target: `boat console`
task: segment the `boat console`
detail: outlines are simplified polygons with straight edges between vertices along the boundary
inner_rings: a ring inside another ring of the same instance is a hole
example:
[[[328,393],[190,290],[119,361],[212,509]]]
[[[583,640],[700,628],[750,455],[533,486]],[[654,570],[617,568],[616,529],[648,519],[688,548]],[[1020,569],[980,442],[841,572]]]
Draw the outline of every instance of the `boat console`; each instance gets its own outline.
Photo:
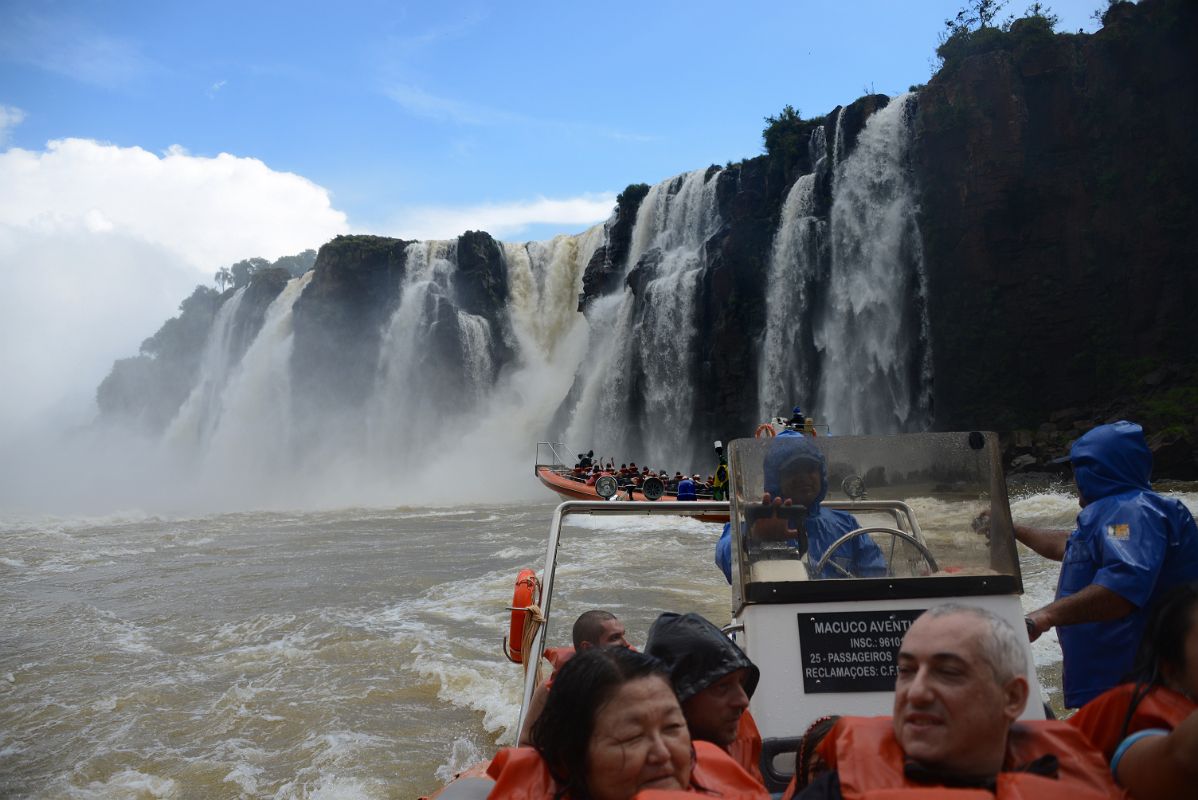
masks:
[[[776,789],[790,779],[795,749],[808,725],[825,714],[882,715],[891,713],[897,649],[908,626],[925,608],[948,601],[980,606],[1000,615],[1024,634],[1021,576],[997,438],[992,432],[803,438],[801,452],[808,464],[789,464],[777,455],[789,445],[784,438],[740,440],[730,443],[731,499],[731,626],[739,643],[763,674],[750,706],[763,738],[763,772]],[[768,488],[786,487],[786,477],[770,472],[822,469],[820,489],[791,500],[791,511],[763,502]],[[1032,690],[1025,718],[1043,718],[1043,704],[1029,649],[1029,680]]]

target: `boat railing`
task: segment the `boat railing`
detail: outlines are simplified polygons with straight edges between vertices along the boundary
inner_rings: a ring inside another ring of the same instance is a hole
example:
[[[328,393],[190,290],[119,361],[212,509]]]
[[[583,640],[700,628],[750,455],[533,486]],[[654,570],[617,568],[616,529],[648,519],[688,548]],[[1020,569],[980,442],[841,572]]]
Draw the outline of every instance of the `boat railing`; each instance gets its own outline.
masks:
[[[701,516],[707,514],[729,513],[729,503],[725,501],[660,501],[569,501],[561,503],[555,511],[551,522],[542,577],[541,611],[546,623],[540,626],[534,636],[529,652],[525,655],[527,666],[523,695],[516,730],[522,730],[531,699],[537,685],[538,665],[544,653],[547,624],[551,616],[556,567],[563,523],[567,517],[575,515],[606,516],[665,515],[676,516]]]
[[[561,453],[567,452],[563,442],[537,442],[537,451],[534,469],[534,475],[538,467],[548,467],[558,470],[568,469],[567,464]]]
[[[922,544],[927,544],[913,510],[908,504],[899,500],[874,500],[840,501],[825,500],[822,504],[823,507],[852,513],[871,512],[887,514],[893,518],[894,526],[911,534]]]

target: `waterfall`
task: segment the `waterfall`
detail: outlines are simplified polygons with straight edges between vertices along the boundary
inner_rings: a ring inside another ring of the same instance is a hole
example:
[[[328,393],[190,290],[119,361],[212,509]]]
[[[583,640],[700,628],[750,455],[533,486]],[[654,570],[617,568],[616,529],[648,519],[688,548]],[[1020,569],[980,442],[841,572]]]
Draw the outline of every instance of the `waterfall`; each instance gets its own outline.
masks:
[[[491,388],[494,371],[491,349],[494,334],[487,320],[459,309],[450,280],[457,267],[456,241],[414,242],[406,247],[406,273],[400,289],[399,302],[382,337],[376,383],[368,415],[369,446],[378,452],[379,459],[386,463],[388,453],[417,451],[430,441],[439,427],[451,423],[454,418],[474,412]]]
[[[334,253],[329,273],[292,280],[267,310],[261,329],[240,360],[232,335],[245,290],[234,293],[218,310],[203,351],[198,381],[163,437],[195,485],[221,499],[239,495],[252,505],[289,497],[298,504],[452,502],[459,498],[463,476],[484,477],[471,497],[498,500],[537,494],[524,468],[536,441],[550,436],[578,449],[661,468],[701,469],[707,436],[749,435],[754,424],[800,404],[836,434],[914,430],[930,424],[931,390],[926,293],[914,192],[908,168],[910,97],[901,97],[869,116],[855,140],[843,109],[832,124],[814,126],[807,145],[811,174],[799,176],[785,196],[767,254],[750,252],[762,235],[767,181],[758,164],[726,175],[715,167],[681,174],[650,187],[631,220],[617,216],[578,235],[493,247],[483,235],[448,241],[354,243]],[[321,394],[321,370],[342,353],[366,369],[355,373],[354,392]],[[749,207],[749,222],[722,219],[717,187],[745,180],[745,196],[729,194],[735,214]],[[332,348],[321,351],[323,325],[345,325],[335,302],[354,302],[352,335],[328,327]],[[578,305],[586,276],[586,287],[615,287]],[[752,419],[723,419],[707,412],[729,410]],[[720,292],[736,292],[735,303],[720,309]],[[302,325],[298,351],[292,325],[293,309]],[[603,278],[585,275],[593,261]],[[291,370],[309,369],[295,382]],[[740,392],[749,408],[734,405]]]
[[[811,134],[808,150],[813,172],[799,177],[789,191],[783,206],[779,227],[771,248],[766,297],[766,325],[759,358],[758,373],[759,418],[765,420],[787,412],[796,402],[809,407],[812,377],[804,360],[805,351],[809,351],[811,337],[809,307],[810,286],[827,255],[827,222],[816,215],[816,189],[819,178],[828,170],[826,140],[823,126],[817,126]],[[838,139],[841,129],[838,121]]]
[[[292,322],[295,302],[313,278],[313,272],[291,279],[267,308],[262,326],[237,367],[221,397],[220,422],[208,439],[203,460],[203,478],[215,489],[227,492],[249,485],[257,493],[268,483],[263,477],[285,474],[293,451],[292,441],[296,432],[291,413],[292,392],[290,363],[294,337]]]
[[[584,327],[584,320],[576,308],[585,267],[603,240],[603,225],[597,225],[579,236],[558,236],[548,242],[531,242],[524,244],[504,244],[504,251],[509,277],[509,317],[519,351],[526,360],[552,360],[562,344],[577,329]]]
[[[693,377],[698,363],[696,312],[700,278],[706,265],[704,245],[721,224],[716,201],[717,176],[703,168],[652,186],[638,210],[625,275],[637,288],[628,288],[617,298],[604,298],[592,305],[588,316],[593,338],[581,395],[565,440],[587,447],[596,442],[609,451],[660,463],[689,451],[695,404]]]
[[[845,151],[844,119],[845,115],[843,106],[837,114],[837,119],[835,130],[832,160],[832,167],[835,172],[844,159]]]
[[[221,304],[213,321],[200,361],[198,380],[164,434],[163,440],[168,449],[178,452],[185,457],[208,440],[219,421],[221,410],[220,399],[236,361],[232,335],[235,320],[247,287],[243,286]]]
[[[816,410],[834,434],[899,432],[928,426],[930,386],[928,373],[926,299],[915,192],[908,163],[910,110],[913,94],[897,98],[869,118],[852,153],[837,167],[830,223],[831,259],[826,299],[822,312],[814,316],[814,340],[823,367]]]

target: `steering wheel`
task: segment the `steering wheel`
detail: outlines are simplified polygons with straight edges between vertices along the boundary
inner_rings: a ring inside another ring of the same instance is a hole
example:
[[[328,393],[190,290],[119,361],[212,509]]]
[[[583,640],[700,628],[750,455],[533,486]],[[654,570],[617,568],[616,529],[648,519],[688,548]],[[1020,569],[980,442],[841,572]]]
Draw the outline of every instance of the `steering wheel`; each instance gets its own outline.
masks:
[[[856,529],[844,534],[829,546],[823,555],[812,569],[812,575],[817,576],[822,574],[836,550],[849,541],[871,533],[883,533],[906,542],[914,546],[927,563],[933,573],[939,570],[934,557],[924,544],[910,534],[895,528],[878,526],[870,526]],[[834,561],[830,564],[845,577],[852,578],[858,577]]]

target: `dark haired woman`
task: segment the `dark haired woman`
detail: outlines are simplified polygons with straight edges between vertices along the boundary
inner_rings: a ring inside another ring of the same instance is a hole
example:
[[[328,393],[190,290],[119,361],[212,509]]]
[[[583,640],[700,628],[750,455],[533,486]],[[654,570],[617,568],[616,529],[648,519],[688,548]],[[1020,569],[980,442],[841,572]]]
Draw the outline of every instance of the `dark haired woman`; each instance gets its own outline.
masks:
[[[769,796],[734,760],[716,746],[701,741],[692,746],[684,716],[673,691],[665,665],[656,658],[625,648],[591,648],[570,659],[558,672],[544,710],[532,729],[533,747],[501,750],[487,771],[496,781],[489,800],[629,800],[640,791],[694,792],[718,797],[760,800]]]
[[[1138,800],[1192,796],[1198,777],[1198,675],[1198,581],[1175,587],[1151,612],[1132,675],[1132,681],[1120,685],[1095,698],[1070,719],[1109,760],[1114,777]]]
[[[818,753],[816,748],[829,734],[840,719],[840,715],[828,715],[819,718],[809,725],[801,740],[795,754],[795,773],[781,800],[789,800],[805,789],[813,780],[829,770],[828,766]]]

